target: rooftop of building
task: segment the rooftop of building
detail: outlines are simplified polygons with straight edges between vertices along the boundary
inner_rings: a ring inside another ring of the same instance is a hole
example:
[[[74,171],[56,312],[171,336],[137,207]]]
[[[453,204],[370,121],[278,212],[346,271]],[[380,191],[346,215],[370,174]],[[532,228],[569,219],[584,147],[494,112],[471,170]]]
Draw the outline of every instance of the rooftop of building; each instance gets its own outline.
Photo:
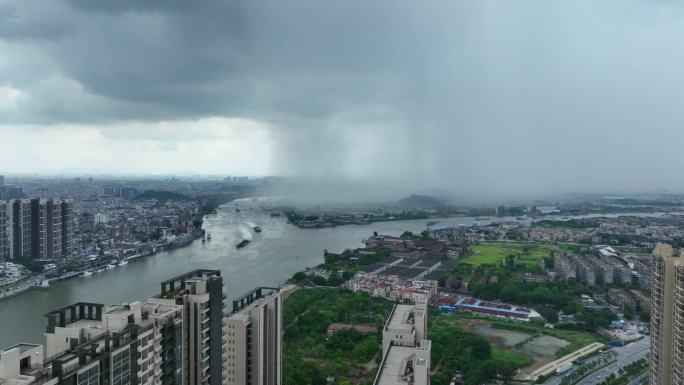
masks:
[[[438,264],[440,264],[440,261],[436,259],[422,259],[415,267],[430,268]]]
[[[397,304],[394,308],[390,318],[387,324],[387,328],[392,330],[396,330],[409,331],[413,329],[414,325],[414,311],[415,307],[413,305],[403,304]]]
[[[400,265],[405,266],[410,266],[415,264],[421,262],[421,259],[419,257],[415,256],[408,256],[403,258],[403,261],[401,261]]]
[[[473,310],[494,311],[498,313],[520,316],[525,316],[531,318],[540,317],[539,313],[531,309],[520,306],[486,301],[470,297],[466,297],[458,300],[455,305]]]
[[[413,267],[397,266],[392,266],[383,271],[381,275],[395,275],[401,278],[406,279],[414,279],[425,272],[427,270],[424,268]]]
[[[101,329],[102,327],[102,321],[99,320],[81,319],[66,324],[64,327],[68,328],[81,329],[89,328],[96,329]]]
[[[198,269],[180,275],[167,280],[161,282],[161,296],[164,297],[167,292],[173,292],[176,288],[176,284],[182,288],[185,282],[196,282],[205,280],[206,278],[215,276],[218,277],[221,275],[220,270],[202,269]]]
[[[361,267],[360,271],[366,272],[368,273],[373,272],[385,266],[385,264],[379,263],[374,263],[369,265]]]
[[[445,277],[448,273],[447,271],[441,270],[437,269],[439,270],[432,271],[432,272],[425,275],[422,279],[427,280],[433,280],[437,281]]]
[[[257,287],[242,295],[233,301],[233,307],[231,313],[236,313],[255,306],[257,304],[262,302],[261,300],[280,292],[280,288],[264,287]]]
[[[389,256],[378,261],[378,263],[383,265],[392,264],[397,262],[405,258],[400,257],[397,257]]]
[[[458,262],[455,260],[447,260],[445,261],[441,261],[441,265],[438,268],[438,270],[450,270],[456,266]]]
[[[3,352],[6,352],[15,349],[19,349],[19,353],[22,354],[29,351],[37,348],[41,348],[42,350],[42,345],[29,343],[20,343],[15,345],[14,345],[3,350]]]
[[[380,372],[374,385],[400,385],[413,384],[414,382],[413,375],[415,371],[414,368],[408,369],[407,364],[410,360],[412,365],[416,349],[412,347],[396,346],[393,345],[389,348],[384,360]]]

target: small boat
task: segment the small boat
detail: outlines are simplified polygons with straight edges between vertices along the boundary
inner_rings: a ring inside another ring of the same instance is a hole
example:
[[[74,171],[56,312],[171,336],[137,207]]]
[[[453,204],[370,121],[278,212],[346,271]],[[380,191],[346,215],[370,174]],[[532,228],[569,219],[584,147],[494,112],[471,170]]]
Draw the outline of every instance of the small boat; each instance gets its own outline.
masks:
[[[117,267],[116,266],[115,264],[109,264],[106,266],[106,270],[111,270]]]
[[[240,212],[240,209],[236,208],[235,210],[236,212]]]
[[[253,229],[255,232],[259,233],[263,230],[258,226],[255,226]]]
[[[236,245],[236,248],[239,249],[245,247],[248,243],[249,245],[250,241],[246,239],[244,239]]]
[[[272,217],[279,217],[282,215],[278,212],[274,212],[269,215]]]
[[[118,265],[121,266],[127,265],[128,263],[129,262],[125,259],[121,260],[123,261],[120,261]]]
[[[105,268],[101,268],[97,270],[97,273],[100,273],[105,271]]]
[[[206,238],[208,241],[211,241],[211,233],[207,233]]]
[[[93,272],[88,270],[86,271],[84,271],[82,275],[84,277],[88,277],[93,275]]]

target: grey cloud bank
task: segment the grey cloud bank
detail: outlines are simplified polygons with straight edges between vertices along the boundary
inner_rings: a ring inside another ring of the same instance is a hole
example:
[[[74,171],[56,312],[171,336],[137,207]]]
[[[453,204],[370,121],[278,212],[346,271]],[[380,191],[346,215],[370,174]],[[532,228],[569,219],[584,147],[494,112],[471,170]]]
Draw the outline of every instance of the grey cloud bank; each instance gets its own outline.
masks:
[[[683,189],[684,183],[677,175],[682,168],[684,73],[680,66],[684,55],[684,11],[675,1],[443,1],[425,2],[393,1],[169,1],[0,0],[0,122],[2,131],[39,130],[58,124],[95,129],[114,142],[132,139],[183,143],[187,139],[173,123],[171,129],[145,127],[163,122],[187,122],[188,127],[205,118],[242,119],[269,131],[270,160],[262,172],[319,176],[358,176],[408,182],[423,187],[442,187],[460,191],[554,191]],[[217,136],[211,131],[213,141],[255,141],[244,135]],[[141,145],[140,157],[168,156]],[[205,157],[195,165],[200,173],[213,158]],[[248,150],[233,164],[251,162]],[[211,165],[212,172],[220,168],[218,157]]]

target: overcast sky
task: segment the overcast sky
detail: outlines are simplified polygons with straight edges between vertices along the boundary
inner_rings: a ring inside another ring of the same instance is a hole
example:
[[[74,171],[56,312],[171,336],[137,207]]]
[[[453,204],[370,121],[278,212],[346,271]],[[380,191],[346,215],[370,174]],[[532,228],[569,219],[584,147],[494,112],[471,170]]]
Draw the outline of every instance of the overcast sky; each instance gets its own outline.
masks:
[[[0,172],[98,171],[116,173],[194,173],[352,176],[411,181],[417,185],[472,190],[566,190],[684,188],[680,173],[684,168],[684,7],[674,0],[530,1],[272,0],[217,1],[157,0],[0,0]]]

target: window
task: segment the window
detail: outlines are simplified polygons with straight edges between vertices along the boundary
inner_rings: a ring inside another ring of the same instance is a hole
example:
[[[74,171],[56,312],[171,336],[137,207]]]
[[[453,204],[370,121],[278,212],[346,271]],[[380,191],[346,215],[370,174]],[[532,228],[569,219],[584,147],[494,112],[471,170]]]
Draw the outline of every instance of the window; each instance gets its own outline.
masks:
[[[112,375],[112,385],[130,385],[130,348],[126,348],[119,352],[113,354],[111,359],[112,361],[111,365]]]

